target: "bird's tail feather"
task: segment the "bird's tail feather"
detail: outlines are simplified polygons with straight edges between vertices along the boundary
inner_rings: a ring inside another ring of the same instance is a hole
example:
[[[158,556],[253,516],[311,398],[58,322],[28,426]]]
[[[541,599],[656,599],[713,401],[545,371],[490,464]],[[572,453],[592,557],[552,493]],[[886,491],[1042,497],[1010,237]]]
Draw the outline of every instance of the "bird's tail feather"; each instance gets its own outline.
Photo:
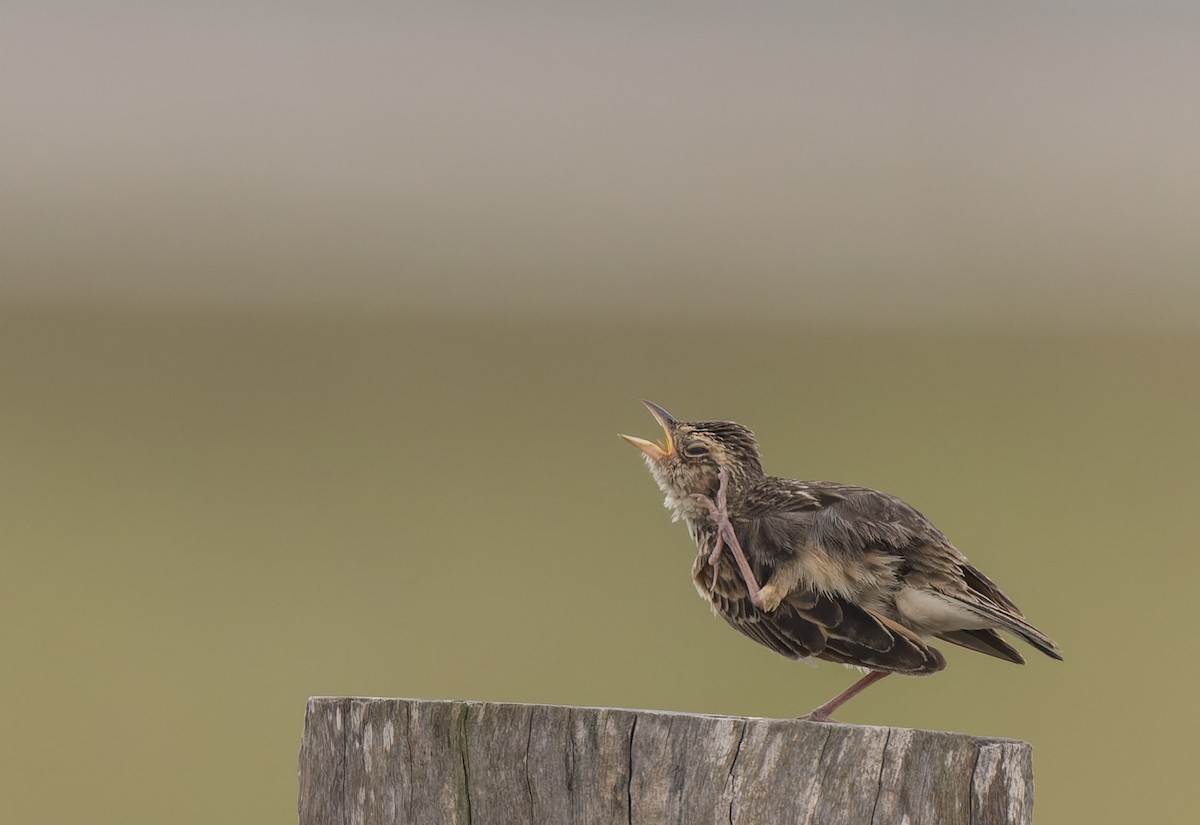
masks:
[[[1018,651],[1006,642],[996,631],[988,629],[949,631],[937,634],[938,638],[963,647],[998,658],[1018,664],[1024,664],[1025,660]]]
[[[961,603],[973,612],[995,623],[1001,628],[1010,632],[1051,658],[1061,661],[1063,658],[1056,643],[1021,617],[1004,610],[974,601],[962,601]]]

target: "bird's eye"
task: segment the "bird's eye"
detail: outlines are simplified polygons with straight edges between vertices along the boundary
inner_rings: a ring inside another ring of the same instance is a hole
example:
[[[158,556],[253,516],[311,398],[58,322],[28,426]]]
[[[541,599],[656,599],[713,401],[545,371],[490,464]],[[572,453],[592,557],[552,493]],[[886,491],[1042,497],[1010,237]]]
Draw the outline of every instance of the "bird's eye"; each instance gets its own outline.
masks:
[[[710,452],[709,448],[705,443],[698,441],[693,441],[685,446],[683,451],[686,456],[699,458],[707,456]]]

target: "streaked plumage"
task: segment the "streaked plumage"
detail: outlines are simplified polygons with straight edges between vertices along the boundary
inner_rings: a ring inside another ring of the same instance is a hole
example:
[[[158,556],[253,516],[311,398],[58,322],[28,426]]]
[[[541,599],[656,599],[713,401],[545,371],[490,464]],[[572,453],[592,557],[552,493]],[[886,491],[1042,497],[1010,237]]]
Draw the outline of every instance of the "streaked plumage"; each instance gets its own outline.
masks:
[[[666,432],[666,446],[623,436],[641,450],[673,513],[685,522],[700,551],[691,570],[697,590],[723,619],[744,635],[792,659],[813,657],[866,668],[879,673],[930,674],[945,668],[945,659],[927,640],[936,638],[1016,663],[1025,660],[997,631],[1008,631],[1049,656],[1060,659],[1056,644],[1027,622],[1014,603],[966,559],[930,521],[901,499],[872,489],[828,482],[794,480],[764,474],[754,433],[734,422],[677,422],[658,406],[645,402]],[[741,550],[731,547],[725,556],[742,551],[754,576],[750,583],[732,562],[711,564],[721,516],[713,517],[723,472],[727,502],[726,517]],[[881,677],[872,675],[809,716],[820,721],[863,686]]]

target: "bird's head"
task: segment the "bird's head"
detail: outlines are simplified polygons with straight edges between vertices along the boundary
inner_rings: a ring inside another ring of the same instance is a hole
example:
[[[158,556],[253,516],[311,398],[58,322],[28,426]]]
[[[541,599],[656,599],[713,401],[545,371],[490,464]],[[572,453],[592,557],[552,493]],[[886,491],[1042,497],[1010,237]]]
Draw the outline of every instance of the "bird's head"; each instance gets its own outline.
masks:
[[[746,481],[763,475],[760,453],[753,433],[743,425],[726,421],[683,422],[675,419],[661,407],[649,401],[643,401],[663,429],[665,444],[626,435],[620,436],[641,451],[656,481],[667,497],[666,504],[679,515],[687,515],[694,502],[689,501],[692,494],[714,495],[718,486],[718,470],[723,467],[728,475],[731,495]]]

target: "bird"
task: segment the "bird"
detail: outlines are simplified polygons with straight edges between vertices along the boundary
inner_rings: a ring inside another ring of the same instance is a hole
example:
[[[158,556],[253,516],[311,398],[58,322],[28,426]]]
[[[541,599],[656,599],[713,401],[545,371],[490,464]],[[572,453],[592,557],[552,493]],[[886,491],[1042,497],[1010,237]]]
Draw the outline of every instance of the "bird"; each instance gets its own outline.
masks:
[[[799,718],[824,723],[847,701],[888,674],[929,675],[945,669],[945,656],[929,642],[936,639],[1017,664],[1025,664],[1021,653],[999,634],[1003,630],[1055,660],[1063,660],[1058,645],[1027,621],[1014,602],[977,568],[926,517],[900,498],[871,488],[832,482],[792,479],[765,474],[757,438],[749,428],[731,421],[679,421],[654,402],[643,401],[664,432],[662,443],[619,434],[641,452],[675,519],[684,521],[698,551],[691,570],[694,587],[720,617],[745,636],[794,661],[814,658],[856,667],[866,674],[843,692]],[[727,554],[733,557],[734,565],[723,564]]]

